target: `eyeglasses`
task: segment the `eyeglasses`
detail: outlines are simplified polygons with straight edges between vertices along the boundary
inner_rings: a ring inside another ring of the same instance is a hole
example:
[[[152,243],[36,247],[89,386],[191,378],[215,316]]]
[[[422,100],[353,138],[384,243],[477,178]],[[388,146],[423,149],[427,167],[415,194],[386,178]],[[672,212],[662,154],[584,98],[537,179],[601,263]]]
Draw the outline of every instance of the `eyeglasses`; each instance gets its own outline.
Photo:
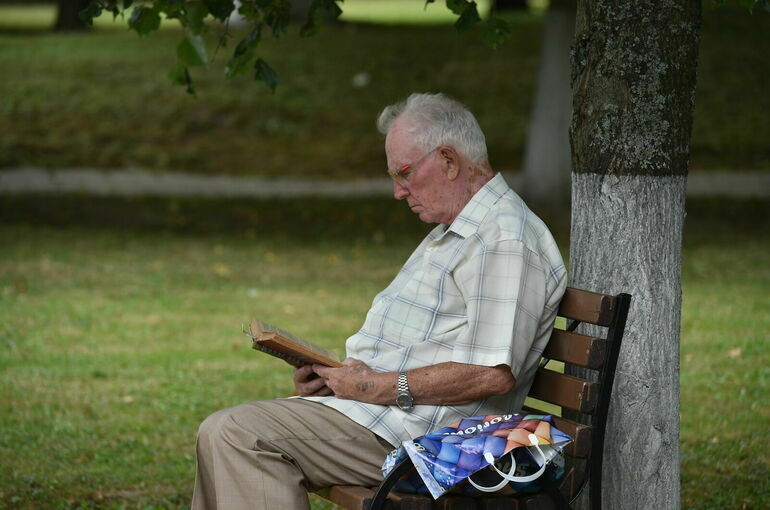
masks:
[[[422,163],[425,159],[441,147],[442,146],[438,146],[425,154],[415,162],[401,166],[398,170],[392,170],[388,169],[387,171],[391,178],[401,186],[406,186],[411,175]]]

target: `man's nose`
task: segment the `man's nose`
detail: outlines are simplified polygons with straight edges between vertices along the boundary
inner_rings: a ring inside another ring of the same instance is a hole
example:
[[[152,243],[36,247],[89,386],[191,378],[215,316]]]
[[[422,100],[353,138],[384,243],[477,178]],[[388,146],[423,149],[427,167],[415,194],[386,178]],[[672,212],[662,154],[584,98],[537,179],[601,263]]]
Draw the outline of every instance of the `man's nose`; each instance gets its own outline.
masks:
[[[409,193],[407,189],[402,185],[395,181],[393,181],[393,195],[395,199],[400,200],[405,198]]]

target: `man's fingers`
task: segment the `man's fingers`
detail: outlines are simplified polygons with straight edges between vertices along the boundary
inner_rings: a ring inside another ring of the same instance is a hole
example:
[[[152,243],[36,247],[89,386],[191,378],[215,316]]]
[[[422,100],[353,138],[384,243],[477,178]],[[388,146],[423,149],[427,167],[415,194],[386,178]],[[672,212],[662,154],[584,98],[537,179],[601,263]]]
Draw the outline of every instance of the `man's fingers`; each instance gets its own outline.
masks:
[[[328,386],[324,385],[324,386],[314,393],[312,396],[329,396],[334,395],[334,393]]]
[[[324,366],[324,365],[317,364],[313,364],[312,367],[312,371],[317,374],[321,377],[323,378],[327,378],[329,374],[328,373],[332,368]]]
[[[324,379],[320,377],[316,377],[316,378],[306,382],[301,385],[301,393],[304,395],[313,395],[320,389],[326,386],[326,383]]]
[[[305,365],[295,369],[294,373],[293,378],[296,383],[301,383],[309,380],[314,373],[312,365]]]

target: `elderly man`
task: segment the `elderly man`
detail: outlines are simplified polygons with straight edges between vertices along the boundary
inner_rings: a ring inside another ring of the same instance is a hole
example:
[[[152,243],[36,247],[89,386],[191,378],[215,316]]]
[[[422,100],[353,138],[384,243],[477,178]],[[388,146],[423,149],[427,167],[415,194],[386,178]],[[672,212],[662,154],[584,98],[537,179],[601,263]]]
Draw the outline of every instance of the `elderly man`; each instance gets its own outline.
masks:
[[[375,297],[361,329],[346,341],[347,357],[342,367],[305,366],[295,371],[294,382],[300,397],[247,403],[212,414],[200,427],[198,442],[198,467],[192,508],[308,509],[307,491],[338,484],[371,486],[381,482],[380,467],[388,450],[400,443],[467,416],[517,411],[522,405],[546,343],[567,281],[564,265],[551,233],[489,165],[484,136],[473,115],[461,104],[441,94],[412,94],[406,101],[383,109],[377,125],[386,138],[385,148],[395,199],[404,200],[423,222],[438,224],[414,251],[390,285]]]

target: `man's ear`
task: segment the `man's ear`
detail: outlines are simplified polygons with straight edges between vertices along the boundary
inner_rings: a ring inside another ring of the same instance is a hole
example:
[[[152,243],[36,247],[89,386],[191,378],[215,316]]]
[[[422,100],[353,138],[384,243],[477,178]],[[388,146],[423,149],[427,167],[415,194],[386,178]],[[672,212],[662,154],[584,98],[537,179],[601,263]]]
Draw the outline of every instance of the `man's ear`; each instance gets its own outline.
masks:
[[[448,146],[444,146],[439,149],[439,154],[442,160],[443,167],[448,179],[451,181],[455,180],[459,175],[461,167],[461,163],[459,155],[455,149]]]

